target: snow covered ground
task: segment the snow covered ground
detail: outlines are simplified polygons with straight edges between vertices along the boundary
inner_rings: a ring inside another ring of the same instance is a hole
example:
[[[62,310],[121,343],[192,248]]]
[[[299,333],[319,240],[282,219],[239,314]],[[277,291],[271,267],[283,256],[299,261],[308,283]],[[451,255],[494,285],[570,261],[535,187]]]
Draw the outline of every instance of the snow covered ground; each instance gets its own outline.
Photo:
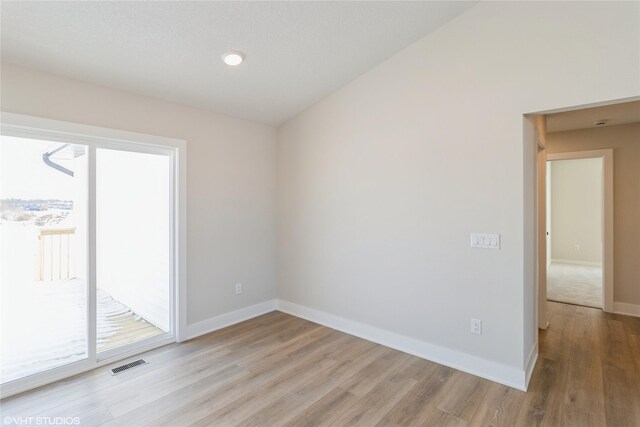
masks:
[[[58,281],[36,281],[38,246],[38,227],[33,223],[3,220],[0,224],[0,378],[2,383],[70,363],[87,357],[86,281],[82,278]],[[163,331],[138,316],[128,307],[111,297],[105,290],[97,289],[97,343],[98,351],[112,348],[147,337],[163,333]]]

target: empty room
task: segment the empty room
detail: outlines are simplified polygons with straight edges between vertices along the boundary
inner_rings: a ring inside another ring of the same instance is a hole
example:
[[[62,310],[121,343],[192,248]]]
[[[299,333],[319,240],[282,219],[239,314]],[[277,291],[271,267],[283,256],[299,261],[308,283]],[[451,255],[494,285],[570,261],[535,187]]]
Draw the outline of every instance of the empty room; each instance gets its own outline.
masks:
[[[165,426],[639,426],[640,407],[640,1],[12,1],[0,0],[0,418],[2,425]]]

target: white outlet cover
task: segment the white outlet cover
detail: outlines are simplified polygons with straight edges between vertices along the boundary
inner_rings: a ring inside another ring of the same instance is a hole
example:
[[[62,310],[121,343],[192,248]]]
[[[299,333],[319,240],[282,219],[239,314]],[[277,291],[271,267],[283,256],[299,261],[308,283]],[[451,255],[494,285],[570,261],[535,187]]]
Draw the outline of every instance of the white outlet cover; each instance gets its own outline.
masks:
[[[471,322],[471,333],[481,335],[482,333],[482,321],[478,319],[473,319],[472,317]]]

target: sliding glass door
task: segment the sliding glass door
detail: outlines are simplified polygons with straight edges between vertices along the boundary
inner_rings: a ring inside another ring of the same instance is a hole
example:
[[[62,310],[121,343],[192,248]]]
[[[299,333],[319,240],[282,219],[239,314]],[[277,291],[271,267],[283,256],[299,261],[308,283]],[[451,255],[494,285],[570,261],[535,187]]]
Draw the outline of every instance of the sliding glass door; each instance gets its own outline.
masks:
[[[76,373],[174,340],[175,332],[175,148],[95,138],[66,138],[53,133],[50,139],[21,136],[21,129],[6,135],[3,128],[0,146],[0,375],[3,396],[7,389],[18,390]]]

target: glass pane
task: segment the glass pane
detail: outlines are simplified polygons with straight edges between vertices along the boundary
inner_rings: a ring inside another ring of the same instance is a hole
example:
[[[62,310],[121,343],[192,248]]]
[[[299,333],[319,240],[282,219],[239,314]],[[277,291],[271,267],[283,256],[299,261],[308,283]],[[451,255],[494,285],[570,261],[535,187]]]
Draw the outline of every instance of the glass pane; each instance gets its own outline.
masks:
[[[0,338],[0,376],[3,383],[18,379],[86,358],[87,354],[87,186],[87,146],[13,137],[2,136],[0,142]]]
[[[96,154],[97,240],[97,352],[105,351],[161,334],[170,330],[170,198],[171,191],[170,156],[104,149],[98,149]]]

